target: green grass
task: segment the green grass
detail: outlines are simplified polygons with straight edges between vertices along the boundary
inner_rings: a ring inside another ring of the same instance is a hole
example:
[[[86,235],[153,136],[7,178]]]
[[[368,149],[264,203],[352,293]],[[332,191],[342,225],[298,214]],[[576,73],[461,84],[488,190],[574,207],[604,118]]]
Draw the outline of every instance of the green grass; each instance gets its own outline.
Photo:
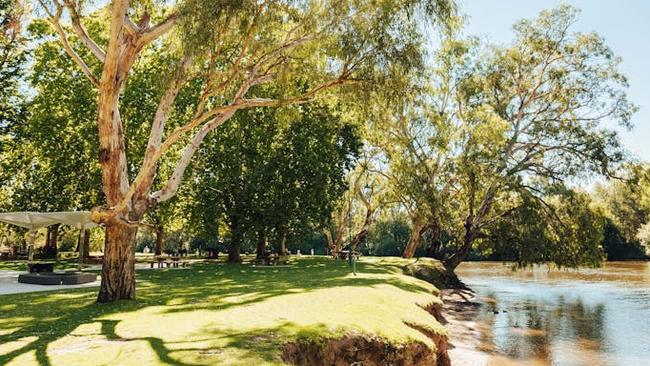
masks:
[[[60,259],[55,261],[54,259],[35,259],[34,262],[56,262],[54,266],[54,270],[76,270],[78,267],[78,262],[76,258],[74,259]],[[27,266],[28,260],[11,260],[9,261],[0,261],[0,270],[5,270],[26,271],[28,267]],[[84,268],[89,266],[84,264]]]
[[[368,258],[357,264],[357,276],[350,273],[347,263],[326,258],[303,258],[286,267],[255,267],[247,265],[198,264],[187,269],[139,270],[137,300],[103,304],[94,303],[97,289],[81,289],[0,296],[0,365],[105,365],[112,364],[211,365],[282,365],[279,355],[282,344],[301,337],[316,339],[340,336],[348,332],[378,335],[396,343],[418,340],[434,347],[425,335],[404,324],[410,322],[442,334],[445,329],[430,315],[418,306],[440,300],[431,294],[437,290],[430,284],[402,274],[403,259],[392,258],[383,260]]]

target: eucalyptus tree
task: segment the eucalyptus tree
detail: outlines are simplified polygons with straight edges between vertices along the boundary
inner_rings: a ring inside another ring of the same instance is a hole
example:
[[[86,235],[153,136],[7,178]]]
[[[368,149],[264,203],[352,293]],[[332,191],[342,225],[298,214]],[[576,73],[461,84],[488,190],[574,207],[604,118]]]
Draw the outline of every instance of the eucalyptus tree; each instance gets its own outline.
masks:
[[[24,99],[21,94],[19,86],[24,77],[24,61],[26,57],[26,41],[22,33],[22,25],[24,18],[24,4],[17,0],[0,0],[0,210],[6,210],[11,209],[13,202],[13,193],[9,183],[15,181],[9,168],[16,157],[12,152],[15,145],[14,137],[10,129],[21,121],[24,116]],[[2,226],[0,229],[3,245],[6,238],[16,236],[9,229]]]
[[[8,169],[11,161],[16,157],[9,153],[15,142],[13,136],[10,132],[10,128],[20,122],[23,116],[23,108],[24,101],[19,90],[19,84],[24,76],[24,69],[23,65],[26,54],[26,41],[22,34],[22,23],[24,12],[23,4],[16,0],[0,0],[0,7],[0,200],[0,207],[9,204],[9,193],[6,186],[11,179]]]
[[[484,238],[480,239],[474,250],[490,259],[516,262],[520,267],[535,263],[546,263],[551,262],[562,267],[574,267],[582,265],[596,266],[606,257],[602,245],[604,238],[604,229],[606,218],[602,210],[593,208],[592,199],[588,193],[565,188],[559,185],[545,190],[543,197],[534,197],[522,192],[521,201],[510,214],[484,230]]]
[[[110,1],[108,33],[104,41],[92,38],[84,26],[85,16],[82,2],[71,0],[39,0],[41,10],[55,28],[64,49],[98,92],[99,159],[106,205],[93,210],[93,219],[106,225],[107,235],[101,286],[98,301],[102,302],[135,297],[134,260],[134,242],[138,224],[147,210],[175,195],[192,157],[207,134],[227,121],[239,110],[302,103],[334,87],[360,81],[387,80],[393,65],[416,68],[420,62],[418,21],[431,16],[445,19],[454,8],[447,0],[422,1],[388,0],[373,3],[351,0],[303,2],[299,1],[230,1],[186,0],[171,3]],[[157,42],[176,54],[171,61],[177,65],[177,71],[172,73],[154,114],[137,122],[150,127],[148,144],[140,167],[134,178],[129,176],[120,99],[122,93],[128,92],[128,78],[140,54]],[[152,186],[159,160],[177,145],[185,146],[172,173],[160,189],[153,191]],[[192,107],[181,112],[173,109],[179,92],[193,82],[199,85]],[[71,29],[101,68],[100,76],[88,65],[92,62],[70,44],[71,33],[61,22],[69,18]],[[277,99],[252,92],[254,86],[272,81],[281,83],[285,94]],[[172,111],[186,115],[185,123],[172,131],[165,131],[165,124]],[[310,89],[302,90],[300,79],[310,79]],[[423,10],[428,16],[409,16]]]
[[[513,208],[496,209],[495,204],[515,192],[524,192],[541,201],[544,186],[537,183],[547,181],[554,183],[595,174],[611,175],[617,170],[624,157],[616,132],[604,129],[601,123],[609,119],[630,128],[630,118],[636,108],[626,98],[627,79],[618,71],[619,60],[598,34],[571,33],[570,28],[577,18],[577,11],[567,5],[556,9],[542,12],[537,19],[521,21],[515,25],[515,40],[512,46],[492,49],[490,56],[475,61],[472,72],[459,80],[455,103],[458,112],[455,117],[464,124],[460,130],[461,152],[458,157],[458,191],[464,213],[462,242],[458,251],[444,260],[447,268],[454,269],[467,257],[475,240],[481,236],[485,228],[509,214]]]
[[[355,249],[368,238],[369,231],[376,221],[382,207],[385,203],[383,199],[384,181],[377,171],[374,150],[367,147],[363,152],[355,167],[347,172],[347,190],[336,201],[336,207],[331,214],[331,218],[327,221],[327,225],[322,228],[330,253],[339,252],[348,242]]]
[[[511,45],[482,47],[474,40],[448,40],[442,50],[432,80],[432,93],[408,103],[389,119],[393,138],[388,151],[393,158],[388,173],[404,178],[395,189],[397,196],[409,198],[403,205],[422,219],[416,229],[428,226],[450,233],[454,249],[443,260],[448,269],[453,270],[467,257],[477,239],[485,237],[487,229],[525,204],[524,196],[543,202],[545,187],[596,174],[611,174],[625,158],[615,132],[602,128],[601,121],[612,120],[630,128],[630,117],[636,108],[626,99],[627,80],[618,70],[619,60],[596,33],[572,33],[570,29],[578,13],[571,7],[563,6],[540,14],[537,19],[521,21],[514,25],[515,37]],[[404,256],[411,256],[415,250],[407,247]]]

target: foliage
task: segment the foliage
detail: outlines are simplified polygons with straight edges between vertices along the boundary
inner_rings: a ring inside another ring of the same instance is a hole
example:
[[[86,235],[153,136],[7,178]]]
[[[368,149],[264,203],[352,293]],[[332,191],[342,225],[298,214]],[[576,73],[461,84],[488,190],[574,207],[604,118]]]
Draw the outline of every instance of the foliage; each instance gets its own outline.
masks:
[[[647,236],[643,236],[645,226],[642,226],[636,239],[639,240],[630,241],[626,240],[618,226],[614,222],[611,218],[607,218],[603,230],[604,237],[603,240],[603,247],[609,260],[642,259],[646,257],[646,253],[642,244],[647,243]]]
[[[302,255],[309,255],[313,249],[315,255],[326,255],[328,247],[326,239],[320,232],[306,229],[301,232],[297,232],[295,233],[287,239],[287,247],[293,252],[300,250]]]
[[[194,169],[195,174],[193,190],[193,222],[199,222],[203,233],[216,233],[217,223],[223,219],[228,228],[231,239],[240,240],[246,237],[252,241],[261,232],[265,235],[284,235],[298,232],[310,227],[319,228],[327,223],[334,204],[344,189],[343,177],[358,149],[359,139],[353,127],[342,120],[325,106],[302,106],[293,110],[265,110],[241,112],[216,135],[209,137],[199,154]]]
[[[406,243],[410,234],[410,229],[408,223],[404,218],[397,217],[378,221],[370,231],[367,243],[359,249],[366,255],[383,256],[400,256],[403,252]]]
[[[597,203],[606,213],[610,217],[612,221],[619,229],[624,239],[629,242],[635,241],[638,232],[643,225],[647,223],[650,215],[650,169],[644,165],[638,165],[630,164],[622,174],[621,179],[614,179],[602,184],[597,184],[594,190],[594,195]]]
[[[24,63],[27,55],[26,42],[22,34],[23,3],[17,0],[0,0],[0,7],[0,210],[7,209],[11,202],[12,191],[7,188],[6,182],[13,180],[10,170],[11,164],[15,157],[10,151],[15,144],[13,135],[9,130],[24,118],[24,102],[25,96],[20,93],[20,84],[24,76]]]
[[[626,98],[627,79],[618,71],[619,60],[597,34],[572,33],[570,29],[578,13],[567,5],[556,9],[542,12],[537,19],[520,21],[514,26],[515,38],[511,45],[480,48],[476,40],[448,39],[438,54],[430,92],[420,98],[408,98],[392,113],[380,120],[390,139],[377,138],[375,143],[385,152],[388,168],[385,174],[389,177],[396,198],[412,218],[412,238],[417,239],[426,231],[440,235],[444,230],[456,239],[450,242],[458,248],[443,261],[450,268],[454,268],[468,256],[476,240],[485,235],[489,228],[531,199],[541,202],[548,188],[555,189],[569,179],[578,179],[600,174],[613,174],[625,159],[616,132],[602,128],[601,122],[607,119],[614,120],[627,127],[635,107]],[[580,256],[574,253],[558,251],[556,255],[549,252],[547,257],[562,264],[577,265],[582,259],[591,264],[593,255]],[[442,240],[432,240],[433,254],[439,253]],[[599,241],[593,241],[587,253],[596,253]],[[571,230],[569,234],[577,238],[582,234]]]
[[[591,197],[586,193],[563,189],[543,197],[543,201],[530,197],[523,197],[523,202],[512,212],[490,228],[485,239],[480,239],[477,248],[486,258],[494,260],[515,261],[521,266],[539,263],[554,263],[560,266],[573,267],[584,265],[596,266],[604,257],[605,253],[600,245],[603,241],[603,226],[607,222],[601,213],[591,208]]]

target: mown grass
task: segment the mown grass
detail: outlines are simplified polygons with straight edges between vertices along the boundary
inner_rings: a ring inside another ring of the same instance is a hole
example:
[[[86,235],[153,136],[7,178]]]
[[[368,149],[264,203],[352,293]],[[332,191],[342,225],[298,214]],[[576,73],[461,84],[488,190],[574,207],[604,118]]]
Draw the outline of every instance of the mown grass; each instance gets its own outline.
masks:
[[[351,274],[346,262],[322,258],[294,258],[289,267],[256,267],[248,265],[198,264],[186,269],[142,270],[137,273],[138,285],[137,300],[103,304],[95,304],[96,289],[69,290],[0,296],[0,365],[93,365],[120,364],[201,365],[282,365],[279,355],[282,344],[300,337],[316,339],[340,336],[348,332],[379,335],[397,343],[417,340],[434,347],[428,338],[404,323],[416,323],[437,333],[443,333],[444,329],[432,316],[418,306],[440,300],[431,294],[437,290],[430,284],[402,274],[403,259],[363,259],[357,266],[357,275]]]
[[[33,261],[35,262],[55,262],[54,267],[55,270],[76,270],[78,267],[78,262],[76,258],[72,259],[61,259],[57,260],[51,259],[39,259]],[[28,267],[28,260],[12,260],[8,261],[0,261],[0,270],[26,271]],[[84,264],[84,268],[89,266]]]

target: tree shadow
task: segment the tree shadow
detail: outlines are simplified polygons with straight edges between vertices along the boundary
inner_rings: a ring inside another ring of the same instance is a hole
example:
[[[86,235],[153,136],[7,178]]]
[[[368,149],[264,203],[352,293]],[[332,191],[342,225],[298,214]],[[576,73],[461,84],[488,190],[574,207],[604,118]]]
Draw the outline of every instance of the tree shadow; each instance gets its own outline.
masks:
[[[381,276],[401,269],[397,266],[379,262],[361,262],[357,264],[357,271],[365,276],[352,276],[346,262],[322,258],[314,259],[304,258],[288,267],[278,268],[208,263],[194,265],[190,270],[178,271],[164,269],[137,272],[138,296],[135,301],[120,301],[108,304],[95,304],[96,289],[79,289],[0,296],[0,309],[5,320],[0,320],[0,345],[35,336],[36,339],[0,355],[0,365],[33,351],[39,365],[48,366],[52,364],[47,349],[50,344],[71,334],[81,325],[100,322],[101,328],[100,333],[110,341],[146,341],[161,362],[173,365],[193,366],[198,364],[184,363],[173,357],[173,353],[193,350],[189,348],[175,348],[171,350],[163,339],[158,337],[123,338],[115,331],[120,320],[105,319],[111,315],[121,315],[156,306],[163,306],[162,313],[179,313],[197,310],[220,310],[262,302],[274,297],[295,293],[301,293],[334,287],[391,285],[410,292],[421,293],[430,293],[432,289],[418,281],[401,280],[397,277]],[[278,334],[284,337],[297,334],[300,330],[290,324],[286,323],[272,329],[259,330],[260,334],[239,333],[235,330],[213,333],[213,337],[227,337],[229,346],[245,352],[260,352],[269,348],[261,346],[267,334]],[[277,354],[269,354],[263,357],[277,358]]]

